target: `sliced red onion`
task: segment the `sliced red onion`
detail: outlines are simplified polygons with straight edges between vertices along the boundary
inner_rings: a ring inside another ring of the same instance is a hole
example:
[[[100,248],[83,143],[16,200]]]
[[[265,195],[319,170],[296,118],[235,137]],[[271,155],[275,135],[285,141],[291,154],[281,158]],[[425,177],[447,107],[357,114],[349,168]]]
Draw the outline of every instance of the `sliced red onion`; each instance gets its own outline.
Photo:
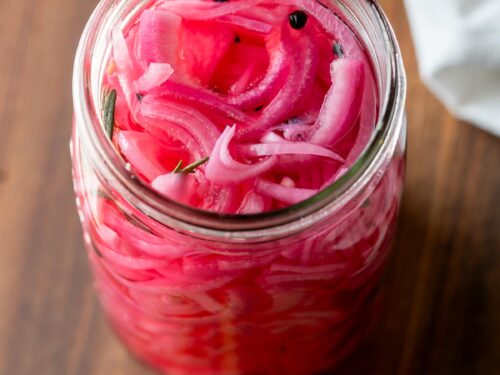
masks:
[[[178,38],[182,20],[179,16],[172,13],[158,9],[146,9],[141,14],[139,21],[139,28],[137,38],[137,49],[138,59],[146,64],[153,63],[168,63],[175,69],[178,63],[177,59],[179,47]]]
[[[147,69],[144,73],[136,82],[136,86],[139,93],[144,93],[163,84],[165,82],[171,77],[174,71],[171,65],[166,63],[151,63]]]
[[[137,102],[136,93],[135,80],[139,77],[140,73],[139,69],[134,65],[128,49],[128,46],[123,34],[120,30],[116,30],[112,33],[113,55],[114,62],[118,71],[118,79],[125,98],[131,111]]]
[[[164,294],[167,292],[182,292],[182,293],[198,291],[207,291],[219,288],[231,281],[235,276],[228,276],[216,278],[209,281],[196,279],[191,276],[185,276],[181,274],[171,275],[163,275],[163,277],[144,281],[131,281],[121,276],[109,268],[106,268],[116,279],[129,288],[136,290],[140,290],[147,291],[151,293]],[[179,320],[188,324],[185,317],[178,317]],[[197,322],[202,318],[196,317]],[[218,316],[216,319],[220,319]]]
[[[229,144],[235,133],[235,126],[227,127],[216,143],[209,161],[206,167],[206,178],[216,184],[226,185],[238,182],[255,177],[267,171],[272,168],[276,161],[275,157],[270,158],[257,164],[246,164],[236,161],[231,155],[229,149]]]
[[[269,199],[251,190],[245,196],[239,209],[237,213],[240,214],[256,214],[261,213],[266,211],[270,208],[270,204]]]
[[[311,88],[312,88],[317,71],[318,64],[317,51],[314,43],[307,33],[302,33],[295,42],[293,40],[295,51],[291,57],[294,61],[287,83],[280,92],[267,107],[263,110],[262,121],[267,121],[277,123],[285,120],[290,117],[289,114],[293,112],[301,101],[308,95]]]
[[[279,90],[284,83],[288,74],[290,68],[289,61],[289,54],[287,48],[285,47],[281,30],[279,29],[270,34],[266,41],[266,47],[269,51],[270,63],[265,77],[254,87],[240,95],[236,96],[230,96],[227,101],[233,105],[246,109],[254,109],[272,98]]]
[[[124,156],[133,167],[137,173],[149,181],[153,180],[158,176],[168,172],[164,165],[160,161],[160,155],[166,151],[167,149],[154,138],[146,133],[135,131],[117,131],[117,141],[121,151]],[[172,152],[176,152],[172,148]]]
[[[251,122],[252,118],[232,105],[228,104],[223,98],[217,95],[212,92],[202,88],[189,86],[181,83],[170,81],[168,81],[159,88],[152,91],[151,95],[185,101],[200,106],[217,113],[220,113],[229,118],[243,122]]]
[[[301,202],[308,199],[317,194],[320,190],[310,189],[292,188],[260,179],[256,184],[256,191],[264,195],[277,200],[284,203],[293,205]]]
[[[334,144],[342,138],[355,124],[360,112],[363,97],[364,77],[364,67],[360,61],[348,59],[340,59],[332,62],[331,69],[333,84],[328,92],[315,125],[315,129],[310,139],[311,142],[323,145],[330,145]]]
[[[373,134],[373,130],[376,123],[377,113],[377,94],[375,91],[375,84],[372,74],[365,75],[365,84],[363,101],[359,118],[358,133],[356,140],[349,153],[346,159],[346,163],[349,167],[356,161],[369,143]]]
[[[244,0],[228,2],[202,1],[195,0],[175,1],[166,0],[159,5],[159,8],[165,9],[182,17],[188,19],[192,19],[203,20],[215,18],[235,13],[243,9],[258,5],[263,0]]]
[[[189,21],[183,20],[180,36],[179,64],[191,81],[202,87],[207,87],[217,67],[228,51],[233,46],[235,37],[235,31],[228,25],[217,22],[195,21]],[[206,33],[209,28],[210,32]]]
[[[254,157],[258,157],[276,155],[306,155],[326,157],[339,162],[344,162],[343,158],[334,152],[324,147],[309,143],[301,142],[287,142],[285,143],[275,143],[269,144],[263,143],[259,144],[243,145],[240,148],[245,156]]]
[[[283,24],[288,22],[288,16],[290,12],[290,6],[264,4],[264,1],[261,1],[261,4],[243,9],[238,13],[243,16],[258,20],[274,26],[282,26]]]
[[[168,134],[169,127],[173,124],[179,127],[190,134],[197,142],[201,148],[204,155],[198,155],[204,157],[210,153],[220,133],[214,124],[205,116],[193,108],[174,103],[167,102],[154,97],[150,95],[146,95],[141,101],[138,114],[141,123],[146,124],[156,124],[156,126],[162,126],[162,122],[169,126],[164,129]]]
[[[361,104],[363,97],[355,94],[371,87],[375,91],[369,63],[362,47],[344,22],[314,0],[237,0],[226,2],[195,0],[167,1],[159,2],[142,12],[137,21],[125,34],[115,31],[113,38],[113,57],[116,67],[108,72],[109,87],[116,88],[119,96],[116,105],[121,109],[115,119],[118,131],[114,140],[136,172],[162,194],[199,208],[231,213],[251,213],[296,203],[316,193],[318,188],[336,179],[360,154],[371,136],[376,110],[376,95]],[[186,161],[211,156],[211,161],[195,176],[196,192],[188,194],[179,177],[170,175],[172,161],[181,159],[163,146],[170,144],[185,156]],[[311,17],[300,31],[288,26],[289,15],[294,10],[302,10]],[[341,44],[346,58],[337,58],[327,71],[328,63],[334,56],[331,45],[337,41]],[[134,137],[133,131],[139,131],[151,137],[147,142]],[[237,160],[240,155],[251,160],[262,158],[260,162],[252,164]],[[278,183],[262,180],[275,173]],[[233,123],[238,129],[226,127],[221,136],[221,128]],[[296,174],[297,168],[304,168],[308,173]],[[144,159],[154,153],[150,164]],[[346,156],[345,161],[331,146]],[[139,147],[130,147],[133,142],[142,143]],[[118,134],[126,128],[131,134]],[[277,191],[285,195],[276,198]]]
[[[260,138],[261,143],[272,144],[280,144],[284,142],[284,139],[274,132],[272,131],[267,133],[263,136]]]
[[[113,263],[131,270],[139,270],[156,269],[160,267],[165,267],[171,261],[169,260],[154,258],[139,257],[121,254],[102,244],[100,245],[99,250],[104,257]],[[103,229],[104,227],[100,228]]]
[[[243,73],[242,73],[240,78],[232,85],[230,89],[230,93],[233,95],[239,95],[241,94],[245,91],[249,84],[255,68],[255,62],[251,63],[250,63]]]
[[[235,214],[239,208],[240,200],[238,194],[238,190],[237,186],[222,186],[211,183],[205,175],[201,174],[200,179],[200,186],[203,182],[205,186],[204,188],[197,188],[199,195],[204,197],[203,198],[200,204],[200,208],[205,210],[230,214]]]
[[[159,176],[152,182],[151,186],[159,193],[175,201],[185,204],[189,204],[191,197],[195,192],[196,182],[194,176],[190,175],[168,173],[164,175]]]
[[[288,58],[291,62],[291,66],[289,74],[283,87],[271,101],[263,110],[261,116],[257,119],[253,125],[241,130],[238,136],[242,138],[249,137],[256,133],[261,132],[274,124],[284,121],[297,111],[298,105],[309,93],[313,85],[317,70],[318,63],[317,54],[314,44],[308,35],[305,33],[294,40],[290,34],[283,32],[282,39],[284,44],[288,50]]]
[[[114,235],[119,234],[119,238],[122,239],[121,244],[121,250],[126,245],[132,247],[135,253],[141,253],[150,256],[170,260],[183,255],[185,250],[180,246],[174,246],[165,241],[165,238],[151,233],[150,232],[136,226],[130,222],[128,218],[121,214],[111,203],[104,201],[102,211],[102,228],[109,228],[108,233]]]
[[[269,34],[272,30],[273,26],[267,23],[249,18],[233,14],[231,14],[218,19],[218,21],[223,23],[227,23],[255,32],[263,34]]]

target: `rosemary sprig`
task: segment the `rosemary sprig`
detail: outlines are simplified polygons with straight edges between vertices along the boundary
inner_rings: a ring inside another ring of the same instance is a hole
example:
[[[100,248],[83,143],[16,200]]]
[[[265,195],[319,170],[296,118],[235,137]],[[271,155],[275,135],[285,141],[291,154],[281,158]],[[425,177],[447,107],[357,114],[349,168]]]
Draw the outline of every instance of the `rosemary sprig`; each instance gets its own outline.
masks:
[[[117,97],[117,93],[115,89],[113,89],[106,94],[104,101],[103,112],[104,128],[107,134],[110,139],[112,138],[115,124],[115,110]]]
[[[176,167],[175,168],[172,172],[173,174],[177,174],[181,173],[182,170],[183,160],[180,160]]]
[[[110,91],[106,88],[102,91],[101,98],[101,105],[103,109],[103,114],[104,112],[104,108],[106,104],[106,101]]]
[[[174,170],[173,169],[172,173],[177,174],[182,174],[186,175],[189,174],[194,173],[196,169],[207,162],[208,162],[209,158],[210,157],[207,157],[203,159],[195,162],[183,168],[182,169],[183,160],[180,160],[178,164]]]

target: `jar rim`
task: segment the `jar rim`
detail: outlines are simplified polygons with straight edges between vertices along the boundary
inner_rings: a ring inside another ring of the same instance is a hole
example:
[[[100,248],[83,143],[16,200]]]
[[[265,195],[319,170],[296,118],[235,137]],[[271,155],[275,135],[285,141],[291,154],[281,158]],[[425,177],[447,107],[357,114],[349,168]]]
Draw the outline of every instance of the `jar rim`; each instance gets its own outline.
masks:
[[[380,27],[389,58],[386,89],[381,98],[377,122],[371,139],[362,153],[344,175],[319,193],[304,201],[282,209],[256,214],[224,214],[202,210],[182,204],[161,195],[135,177],[127,168],[126,163],[117,153],[103,131],[97,131],[96,125],[101,129],[101,120],[95,105],[93,85],[101,86],[91,74],[93,58],[92,52],[101,36],[96,31],[112,18],[119,10],[118,4],[127,2],[122,0],[102,0],[90,18],[82,35],[76,55],[73,74],[73,98],[76,124],[86,124],[81,128],[83,138],[89,142],[110,182],[119,194],[125,195],[133,206],[164,225],[205,237],[248,240],[249,239],[275,237],[285,233],[289,234],[291,229],[299,231],[312,226],[331,212],[344,205],[348,200],[349,194],[359,189],[360,182],[365,180],[375,173],[377,167],[383,160],[384,151],[395,147],[395,142],[390,142],[390,133],[399,134],[400,122],[398,118],[402,118],[406,96],[406,80],[401,56],[394,32],[380,6],[373,0],[365,0],[373,12]],[[138,6],[150,2],[147,0],[137,1]]]

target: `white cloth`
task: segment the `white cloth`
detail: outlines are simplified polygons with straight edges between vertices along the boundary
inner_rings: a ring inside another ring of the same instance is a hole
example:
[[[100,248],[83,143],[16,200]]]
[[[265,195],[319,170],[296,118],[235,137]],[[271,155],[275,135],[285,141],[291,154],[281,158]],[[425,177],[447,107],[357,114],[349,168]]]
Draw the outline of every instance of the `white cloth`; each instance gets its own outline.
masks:
[[[420,72],[423,80],[434,94],[441,99],[451,112],[459,118],[470,122],[500,137],[500,0],[405,0],[406,7],[416,48]]]

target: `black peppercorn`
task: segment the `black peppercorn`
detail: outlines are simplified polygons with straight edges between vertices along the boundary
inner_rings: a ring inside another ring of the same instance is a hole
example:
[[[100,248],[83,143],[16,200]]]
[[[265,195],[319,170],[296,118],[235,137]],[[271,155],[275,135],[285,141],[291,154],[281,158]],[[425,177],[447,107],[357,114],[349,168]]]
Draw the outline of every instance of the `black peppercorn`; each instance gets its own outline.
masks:
[[[342,46],[337,42],[336,41],[333,45],[333,51],[337,58],[344,58],[344,52]]]
[[[306,25],[308,17],[306,13],[303,11],[295,11],[289,15],[289,20],[290,26],[294,29],[298,30],[303,28]]]

